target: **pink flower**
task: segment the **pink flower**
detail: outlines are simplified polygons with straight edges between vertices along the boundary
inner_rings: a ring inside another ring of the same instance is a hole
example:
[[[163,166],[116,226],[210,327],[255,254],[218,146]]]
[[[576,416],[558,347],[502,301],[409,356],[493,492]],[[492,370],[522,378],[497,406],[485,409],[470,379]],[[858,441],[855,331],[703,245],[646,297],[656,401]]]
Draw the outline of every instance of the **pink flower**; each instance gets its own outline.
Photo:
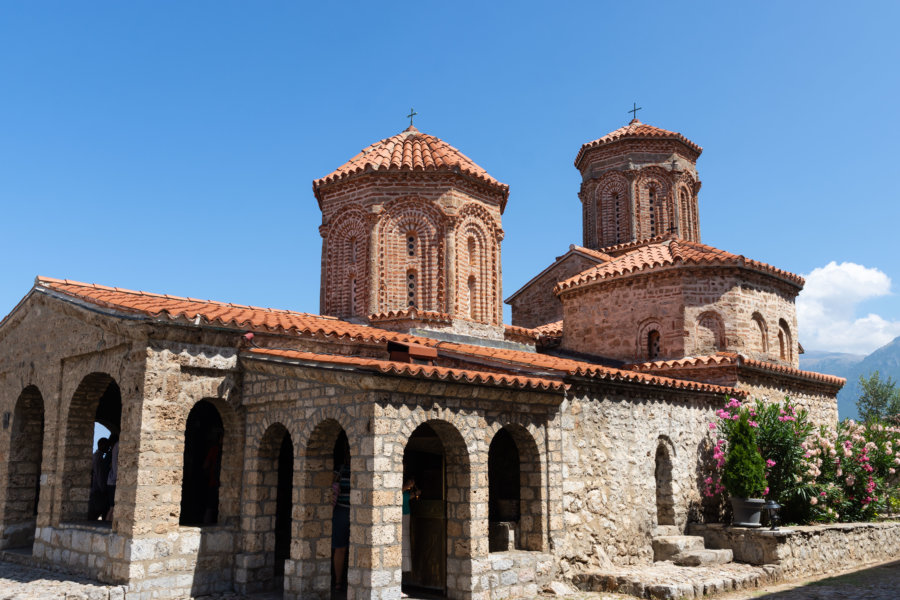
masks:
[[[815,505],[818,503],[818,499],[816,497],[812,497],[811,499],[810,497],[810,503],[811,505]]]
[[[769,494],[769,487],[767,486],[764,491],[763,494],[765,496]]]
[[[767,458],[766,463],[768,467],[772,467],[776,465],[777,464],[776,461],[769,459],[768,460]]]
[[[712,430],[716,429],[716,424],[711,422],[708,425],[710,430]]]
[[[826,496],[826,492],[822,491],[819,495],[822,497],[825,497]]]
[[[757,422],[752,420],[749,420],[748,423],[751,427],[757,427],[759,426]]]

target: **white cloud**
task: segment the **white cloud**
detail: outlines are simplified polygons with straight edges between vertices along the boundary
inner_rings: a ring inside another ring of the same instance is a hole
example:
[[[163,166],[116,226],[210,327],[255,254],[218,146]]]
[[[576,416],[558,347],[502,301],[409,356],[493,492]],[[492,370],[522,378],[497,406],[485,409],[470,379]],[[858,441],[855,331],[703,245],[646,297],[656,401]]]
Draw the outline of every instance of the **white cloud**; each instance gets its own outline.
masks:
[[[833,261],[824,267],[815,269],[806,276],[806,285],[796,300],[801,343],[808,349],[828,350],[861,354],[868,354],[900,335],[900,321],[889,321],[876,314],[856,317],[856,307],[867,299],[890,295],[891,279],[880,270],[848,262],[838,264]]]

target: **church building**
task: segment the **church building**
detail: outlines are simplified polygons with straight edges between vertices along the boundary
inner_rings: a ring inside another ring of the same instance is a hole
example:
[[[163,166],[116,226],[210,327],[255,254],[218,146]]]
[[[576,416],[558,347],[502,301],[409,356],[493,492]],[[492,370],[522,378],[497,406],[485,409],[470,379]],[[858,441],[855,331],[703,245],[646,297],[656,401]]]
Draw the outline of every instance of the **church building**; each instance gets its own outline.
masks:
[[[835,423],[841,378],[800,370],[795,303],[802,277],[700,242],[698,158],[703,150],[683,135],[635,121],[581,147],[574,162],[582,177],[583,237],[509,297],[513,324],[503,324],[501,273],[502,218],[510,190],[449,143],[412,127],[369,146],[312,186],[322,214],[321,314],[255,307],[41,277],[0,324],[0,556],[121,585],[128,600],[282,589],[284,598],[328,598],[346,580],[348,599],[396,599],[403,593],[460,599],[532,597],[551,579],[598,566],[652,563],[654,537],[674,534],[709,516],[700,489],[711,442],[707,425],[729,398],[793,399],[821,423]],[[97,425],[117,436],[115,502],[111,520],[91,520],[92,456]],[[332,556],[333,473],[349,466],[349,552],[344,570]],[[404,486],[412,480],[417,488],[404,531]]]

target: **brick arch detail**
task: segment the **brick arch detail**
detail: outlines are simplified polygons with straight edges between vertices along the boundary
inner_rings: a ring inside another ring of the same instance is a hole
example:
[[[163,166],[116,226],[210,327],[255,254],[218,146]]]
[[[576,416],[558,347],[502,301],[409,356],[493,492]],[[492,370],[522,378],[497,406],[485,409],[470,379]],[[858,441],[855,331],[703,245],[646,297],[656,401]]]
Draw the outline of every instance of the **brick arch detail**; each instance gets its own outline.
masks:
[[[592,225],[600,247],[605,247],[632,240],[631,221],[631,199],[628,192],[629,186],[627,178],[616,170],[605,174],[600,179],[596,188],[593,206],[594,221]],[[619,194],[618,207],[618,228],[616,222],[617,221],[615,194]]]
[[[695,351],[699,353],[713,353],[721,350],[725,350],[725,341],[726,339],[724,322],[720,314],[714,310],[707,310],[698,315],[695,324]],[[710,334],[712,335],[712,340],[708,339]]]
[[[376,312],[408,309],[406,274],[412,271],[416,272],[416,303],[419,310],[447,312],[445,297],[445,262],[447,217],[427,200],[412,197],[408,197],[388,202],[385,206],[376,226],[378,257],[376,280],[380,283]],[[416,256],[408,257],[406,250],[406,236],[414,231],[417,239]]]
[[[639,323],[637,330],[637,338],[635,344],[636,359],[641,360],[647,360],[649,356],[648,337],[651,331],[656,330],[660,336],[660,354],[659,359],[666,355],[665,348],[663,341],[665,338],[664,331],[661,322],[654,316]]]
[[[758,352],[764,359],[769,350],[768,325],[762,314],[755,310],[751,316],[751,321],[756,329],[752,331],[754,336],[752,351]]]
[[[348,207],[337,213],[325,231],[324,289],[325,313],[331,315],[342,317],[358,316],[367,312],[368,304],[368,261],[370,237],[370,226],[365,212],[357,207]],[[351,280],[355,280],[355,297],[351,297],[352,289]],[[356,244],[354,253],[351,243],[355,238]]]
[[[498,324],[500,310],[498,288],[499,256],[498,245],[496,233],[477,216],[473,214],[465,214],[456,229],[456,239],[457,307],[456,312],[461,317],[490,324]],[[471,299],[469,291],[469,280],[472,276],[476,279],[475,297]],[[469,256],[469,239],[474,240],[474,257]]]
[[[675,212],[672,194],[671,176],[669,172],[659,167],[651,166],[642,170],[636,182],[637,195],[635,204],[637,208],[638,237],[643,239],[662,234],[667,233],[675,218]],[[651,229],[650,222],[649,191],[652,186],[656,190],[653,210],[655,225],[655,234]]]

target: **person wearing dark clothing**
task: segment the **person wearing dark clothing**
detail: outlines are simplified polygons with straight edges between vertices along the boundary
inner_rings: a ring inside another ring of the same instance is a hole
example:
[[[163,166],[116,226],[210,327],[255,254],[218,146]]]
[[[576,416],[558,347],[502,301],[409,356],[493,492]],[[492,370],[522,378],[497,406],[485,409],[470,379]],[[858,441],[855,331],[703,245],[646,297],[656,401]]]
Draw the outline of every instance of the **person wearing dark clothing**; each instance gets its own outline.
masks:
[[[91,485],[89,499],[88,520],[95,521],[104,516],[109,508],[108,491],[107,481],[111,462],[109,454],[110,444],[108,438],[99,438],[97,449],[94,453],[92,460]]]
[[[343,590],[345,586],[344,575],[344,568],[346,561],[349,544],[350,526],[350,479],[351,475],[348,452],[343,463],[335,473],[332,488],[332,500],[334,506],[332,524],[332,547],[334,556],[335,590]]]

